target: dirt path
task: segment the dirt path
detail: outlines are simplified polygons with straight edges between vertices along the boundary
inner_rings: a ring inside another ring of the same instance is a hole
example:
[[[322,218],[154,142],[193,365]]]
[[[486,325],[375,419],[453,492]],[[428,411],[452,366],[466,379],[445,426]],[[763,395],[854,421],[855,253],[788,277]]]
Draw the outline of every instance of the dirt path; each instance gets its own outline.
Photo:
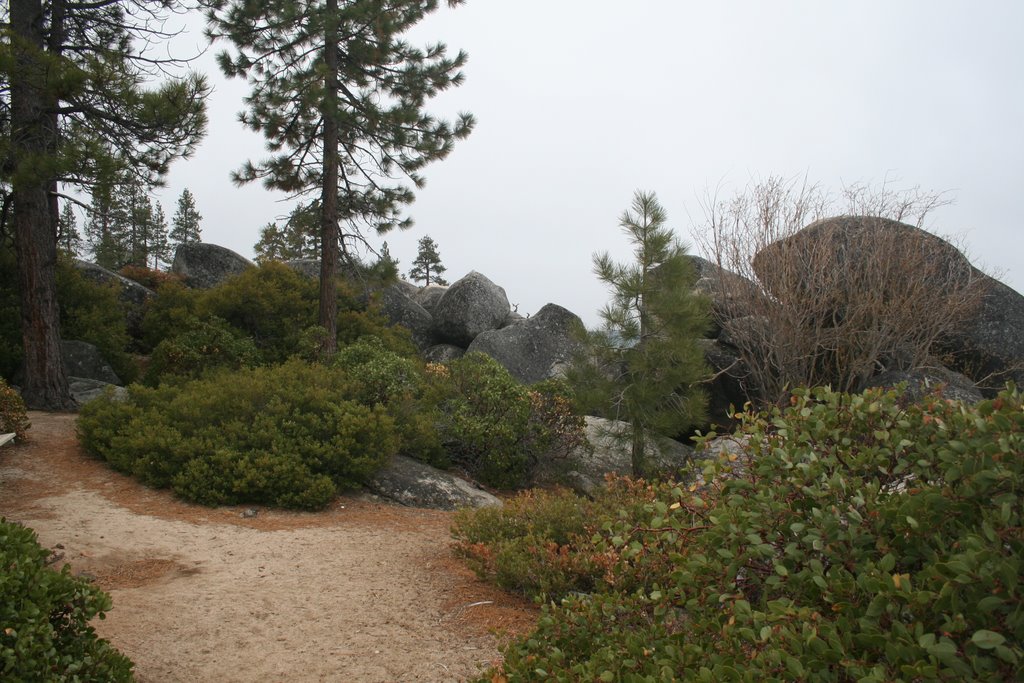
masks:
[[[332,681],[346,682],[461,681],[498,658],[497,639],[490,631],[522,631],[537,617],[532,607],[480,582],[450,556],[449,513],[400,508],[359,496],[340,499],[327,511],[314,514],[259,510],[255,517],[244,517],[245,508],[205,508],[182,503],[164,492],[149,490],[84,455],[74,437],[74,415],[31,413],[30,441],[0,450],[0,515],[34,528],[42,544],[64,555],[54,566],[70,563],[73,573],[86,572],[113,597],[114,607],[105,621],[95,621],[96,630],[136,662],[137,679],[145,683],[169,682]]]

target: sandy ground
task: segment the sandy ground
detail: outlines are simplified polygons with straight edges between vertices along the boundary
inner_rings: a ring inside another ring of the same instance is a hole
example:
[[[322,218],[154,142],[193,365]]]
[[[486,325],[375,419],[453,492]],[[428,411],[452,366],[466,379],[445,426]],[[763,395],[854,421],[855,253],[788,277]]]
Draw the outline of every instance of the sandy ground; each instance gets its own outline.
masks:
[[[0,515],[36,529],[42,546],[55,549],[55,568],[68,563],[74,573],[85,573],[111,594],[115,607],[95,629],[136,663],[137,680],[147,683],[177,682],[326,681],[379,682],[464,680],[497,660],[501,634],[529,629],[537,615],[532,606],[482,583],[450,555],[449,513],[397,507],[363,496],[341,498],[323,513],[296,513],[259,509],[255,517],[244,516],[246,508],[203,508],[178,501],[165,492],[147,489],[86,456],[75,441],[74,415],[31,413],[30,441],[0,449]]]

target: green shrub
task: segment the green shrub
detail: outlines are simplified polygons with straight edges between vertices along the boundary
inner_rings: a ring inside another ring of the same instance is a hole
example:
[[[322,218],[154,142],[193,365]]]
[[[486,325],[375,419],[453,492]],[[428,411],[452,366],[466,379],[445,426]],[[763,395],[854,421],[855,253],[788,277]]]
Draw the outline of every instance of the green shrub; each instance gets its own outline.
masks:
[[[368,407],[347,398],[353,393],[342,371],[293,361],[280,366],[219,373],[196,381],[150,388],[131,386],[127,400],[119,401],[110,396],[89,403],[81,409],[78,425],[83,446],[94,455],[156,487],[170,487],[184,498],[208,504],[263,503],[282,507],[323,508],[341,487],[353,486],[377,470],[395,453],[400,443],[393,420],[382,406]]]
[[[645,515],[644,506],[654,500],[658,488],[642,481],[614,478],[591,499],[579,496],[567,490],[531,490],[520,493],[500,508],[467,509],[457,512],[451,532],[457,541],[455,551],[480,577],[492,580],[501,587],[538,600],[559,600],[572,593],[588,593],[616,586],[616,577],[611,571],[608,554],[595,548],[590,539],[620,518],[633,520],[638,524]]]
[[[519,384],[497,361],[481,353],[471,353],[444,366],[432,364],[427,368],[431,377],[429,399],[438,409],[438,426],[442,441],[453,459],[487,484],[505,488],[521,487],[529,483],[537,465],[546,455],[567,449],[558,448],[560,439],[582,438],[582,418],[572,415],[571,402],[562,398],[548,384],[533,392]]]
[[[4,380],[0,377],[0,434],[14,433],[17,439],[25,439],[27,431],[31,426],[27,416],[26,407],[20,394],[8,385]]]
[[[164,340],[174,337],[192,321],[198,317],[198,304],[200,293],[187,287],[180,281],[173,280],[160,284],[155,290],[156,296],[147,302],[141,325],[143,347],[147,349],[153,349]]]
[[[103,618],[111,606],[110,598],[99,589],[71,576],[67,566],[59,573],[46,566],[47,552],[40,547],[33,531],[0,518],[0,679],[7,681],[73,681],[106,683],[112,681],[131,681],[133,663],[97,636],[88,622],[95,617]]]
[[[176,274],[143,266],[129,264],[122,267],[118,272],[122,276],[152,290],[155,290],[164,285],[170,282],[181,282],[181,277]]]
[[[1024,405],[1020,394],[1012,389],[973,408],[935,398],[919,406],[901,407],[894,393],[848,395],[819,389],[795,391],[791,407],[745,418],[737,437],[748,442],[747,454],[714,461],[704,470],[707,484],[692,491],[676,488],[650,505],[646,522],[622,519],[594,538],[593,551],[613,558],[612,572],[625,577],[646,575],[640,590],[616,590],[569,598],[545,611],[535,632],[507,648],[503,675],[512,680],[874,681],[1006,681],[1024,678],[1024,611],[1021,607],[1024,548],[1022,529],[1024,477]]]
[[[147,384],[154,385],[169,376],[181,378],[197,378],[214,369],[225,369],[234,370],[259,365],[259,353],[252,341],[220,319],[212,317],[204,321],[193,319],[185,325],[181,332],[160,342],[153,351],[145,377]]]
[[[318,283],[305,277],[283,263],[270,261],[255,268],[251,268],[201,295],[198,309],[203,317],[210,315],[217,316],[252,338],[267,362],[281,362],[298,351],[302,331],[317,323]]]

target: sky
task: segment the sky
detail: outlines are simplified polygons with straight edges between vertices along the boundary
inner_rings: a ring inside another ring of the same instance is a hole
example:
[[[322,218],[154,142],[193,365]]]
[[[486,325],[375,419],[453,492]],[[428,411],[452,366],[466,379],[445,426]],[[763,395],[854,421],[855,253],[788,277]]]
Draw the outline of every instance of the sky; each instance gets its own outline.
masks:
[[[475,131],[449,157],[425,168],[426,184],[409,210],[415,226],[383,237],[405,273],[424,235],[434,238],[451,282],[475,269],[503,287],[518,312],[529,315],[550,302],[565,306],[593,325],[609,293],[592,272],[592,254],[603,251],[626,263],[632,252],[617,223],[637,190],[655,192],[668,214],[668,225],[691,246],[704,218],[701,200],[710,190],[725,198],[768,176],[803,177],[837,191],[848,184],[889,182],[889,186],[942,192],[955,203],[934,211],[925,227],[961,240],[974,264],[1024,292],[1020,207],[1024,169],[1024,50],[1020,46],[1024,1],[868,0],[849,1],[742,0],[471,0],[454,10],[445,5],[415,28],[409,39],[420,45],[440,41],[469,53],[465,84],[432,100],[428,111],[446,119],[468,110],[478,119]],[[216,46],[194,64],[214,81],[208,135],[191,159],[176,162],[160,197],[169,216],[182,189],[191,189],[202,217],[202,239],[252,257],[261,226],[291,210],[281,194],[253,185],[235,188],[228,175],[247,159],[262,159],[264,141],[236,123],[247,84],[221,78],[212,61]],[[192,33],[177,40],[201,46],[201,36]]]

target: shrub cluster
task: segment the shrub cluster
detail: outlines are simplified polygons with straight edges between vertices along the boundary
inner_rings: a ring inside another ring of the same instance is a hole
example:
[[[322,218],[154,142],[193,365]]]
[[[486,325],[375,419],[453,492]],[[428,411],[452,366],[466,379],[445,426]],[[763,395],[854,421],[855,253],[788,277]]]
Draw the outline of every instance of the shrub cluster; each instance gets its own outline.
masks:
[[[111,608],[110,598],[99,589],[71,576],[67,567],[58,572],[46,567],[47,552],[39,546],[33,531],[0,518],[0,654],[0,679],[14,681],[72,681],[105,683],[132,680],[132,662],[97,636],[88,622],[95,617],[104,618],[105,611]]]
[[[260,356],[253,341],[219,318],[211,317],[205,320],[193,318],[181,326],[180,331],[157,344],[151,355],[145,378],[147,384],[154,386],[171,377],[195,379],[214,369],[237,370],[243,368],[254,367],[259,364]]]
[[[172,488],[179,496],[205,504],[263,503],[288,508],[318,509],[326,506],[340,487],[352,487],[384,464],[400,445],[394,422],[383,406],[368,407],[350,398],[355,392],[342,371],[292,361],[279,366],[215,374],[200,380],[151,388],[131,386],[127,400],[104,397],[82,407],[78,424],[82,444],[88,451],[151,486]]]
[[[0,378],[0,434],[14,433],[19,440],[24,439],[27,431],[30,427],[25,404],[20,394],[8,385],[3,378]]]
[[[573,414],[565,386],[559,383],[544,383],[531,390],[519,384],[497,361],[481,353],[471,353],[444,366],[429,365],[431,399],[437,407],[438,428],[442,442],[452,458],[485,483],[502,488],[516,488],[528,484],[536,466],[544,456],[567,452],[570,446],[582,439],[583,419]]]
[[[702,486],[676,487],[647,506],[641,519],[625,515],[594,536],[589,553],[607,553],[613,589],[573,596],[545,610],[535,633],[509,646],[498,680],[558,680],[829,681],[1020,680],[1024,674],[1024,613],[1021,609],[1023,563],[1024,402],[1013,388],[972,408],[934,398],[919,406],[901,407],[894,393],[841,394],[822,389],[796,391],[788,407],[745,417],[736,438],[746,443],[744,455],[726,456],[707,465]]]

